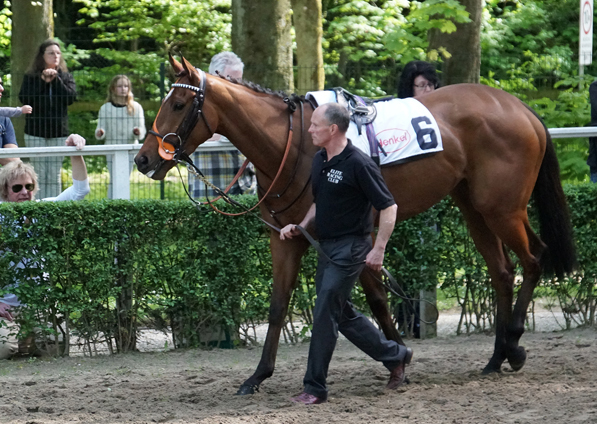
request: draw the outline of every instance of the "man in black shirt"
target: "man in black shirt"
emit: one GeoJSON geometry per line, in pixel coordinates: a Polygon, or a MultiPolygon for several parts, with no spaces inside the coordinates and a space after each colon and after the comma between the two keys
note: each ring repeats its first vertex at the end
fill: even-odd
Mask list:
{"type": "MultiPolygon", "coordinates": [[[[395,389],[405,381],[405,366],[412,359],[412,350],[386,338],[367,318],[355,310],[350,301],[350,294],[355,282],[365,265],[376,271],[381,270],[386,245],[395,225],[397,207],[375,163],[354,146],[346,137],[349,121],[348,112],[340,105],[333,103],[318,107],[312,115],[309,131],[315,145],[323,148],[314,157],[311,176],[314,202],[300,224],[305,229],[314,219],[322,250],[327,256],[320,255],[316,278],[316,288],[317,296],[307,370],[304,380],[304,392],[293,398],[294,403],[317,404],[327,401],[326,378],[339,331],[350,341],[374,359],[382,362],[391,373],[387,388],[395,389]],[[380,224],[375,246],[371,247],[371,233],[373,229],[372,205],[380,212],[380,224]]],[[[299,235],[300,231],[293,223],[281,229],[280,236],[282,240],[299,235]]]]}

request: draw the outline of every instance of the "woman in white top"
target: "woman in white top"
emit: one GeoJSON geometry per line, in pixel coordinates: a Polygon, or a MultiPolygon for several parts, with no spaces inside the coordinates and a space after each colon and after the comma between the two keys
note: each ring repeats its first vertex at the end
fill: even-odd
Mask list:
{"type": "MultiPolygon", "coordinates": [[[[139,103],[135,102],[130,81],[128,77],[124,75],[117,75],[110,81],[106,102],[100,109],[98,123],[95,135],[98,140],[105,140],[105,144],[137,144],[140,139],[144,139],[146,132],[143,108],[139,103]]],[[[111,156],[107,156],[108,169],[110,174],[110,184],[108,190],[108,197],[112,199],[112,177],[113,173],[111,156]]],[[[131,154],[128,168],[132,171],[133,159],[131,154]]]]}

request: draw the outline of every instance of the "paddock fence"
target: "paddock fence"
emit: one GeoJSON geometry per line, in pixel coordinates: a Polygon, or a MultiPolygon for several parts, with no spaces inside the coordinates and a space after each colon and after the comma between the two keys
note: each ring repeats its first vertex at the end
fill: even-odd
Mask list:
{"type": "MultiPolygon", "coordinates": [[[[133,199],[156,198],[171,200],[178,200],[185,199],[186,195],[181,183],[188,184],[188,176],[186,168],[181,166],[179,170],[173,168],[163,181],[153,181],[138,172],[132,160],[142,146],[141,144],[123,144],[119,145],[88,145],[82,150],[78,151],[73,147],[64,146],[60,147],[44,147],[9,149],[0,149],[0,158],[24,158],[43,157],[47,158],[80,155],[88,157],[96,157],[111,158],[114,180],[110,182],[107,173],[101,170],[90,173],[90,183],[92,191],[88,198],[92,200],[110,197],[108,187],[112,186],[112,199],[133,199]]],[[[597,127],[571,127],[569,128],[552,128],[548,130],[553,138],[580,138],[597,136],[597,127]]],[[[227,151],[236,149],[230,142],[208,141],[199,146],[197,152],[227,151]]],[[[63,170],[63,187],[67,187],[71,184],[68,164],[66,160],[63,170]]]]}

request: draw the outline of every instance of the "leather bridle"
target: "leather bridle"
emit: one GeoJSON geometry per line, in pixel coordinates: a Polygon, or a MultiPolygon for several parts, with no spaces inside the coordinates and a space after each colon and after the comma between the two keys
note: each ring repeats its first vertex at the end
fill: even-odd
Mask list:
{"type": "Polygon", "coordinates": [[[187,140],[201,116],[210,134],[214,133],[210,126],[202,109],[205,101],[205,85],[206,77],[204,71],[198,69],[200,82],[199,87],[187,84],[176,83],[172,84],[172,89],[177,88],[187,89],[196,93],[193,99],[193,104],[187,115],[183,120],[176,132],[161,135],[157,127],[158,114],[155,119],[152,128],[149,133],[155,136],[158,140],[158,152],[161,157],[166,160],[174,160],[178,162],[182,161],[187,162],[190,158],[185,154],[183,148],[187,140]],[[174,142],[168,142],[166,138],[174,136],[174,142]]]}
{"type": "MultiPolygon", "coordinates": [[[[201,117],[211,135],[214,134],[203,111],[206,92],[206,76],[204,71],[197,69],[199,73],[199,87],[188,84],[176,83],[172,84],[172,88],[183,88],[195,92],[192,106],[176,132],[161,135],[157,126],[159,111],[154,121],[152,129],[148,132],[156,137],[158,141],[158,153],[163,160],[172,160],[178,163],[185,162],[190,172],[207,182],[203,174],[195,165],[189,155],[184,152],[184,146],[193,130],[201,117]],[[174,137],[173,142],[169,142],[168,137],[174,137]]],[[[227,216],[237,216],[245,214],[257,208],[268,196],[282,173],[291,148],[293,135],[293,114],[297,108],[292,100],[285,98],[284,102],[288,105],[289,115],[289,126],[287,144],[279,169],[266,192],[254,206],[239,213],[227,213],[216,208],[212,201],[207,198],[207,203],[216,211],[227,216]]],[[[220,195],[227,202],[242,206],[229,197],[226,193],[229,189],[240,176],[249,162],[247,159],[231,184],[223,191],[209,183],[220,195]]],[[[280,231],[277,227],[260,218],[265,223],[274,229],[280,231]]],[[[195,203],[199,203],[194,200],[187,191],[188,197],[195,203]]],[[[276,212],[271,211],[271,216],[278,221],[274,216],[276,212]]],[[[284,211],[298,200],[297,198],[284,211]]],[[[304,193],[304,188],[299,196],[304,193]]],[[[301,133],[301,141],[304,134],[301,133]]]]}

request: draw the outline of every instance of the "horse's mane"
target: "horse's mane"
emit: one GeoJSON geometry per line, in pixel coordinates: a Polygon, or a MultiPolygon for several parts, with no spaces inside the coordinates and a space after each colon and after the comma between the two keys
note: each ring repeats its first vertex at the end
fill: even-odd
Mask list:
{"type": "MultiPolygon", "coordinates": [[[[226,80],[232,83],[246,87],[258,93],[268,94],[279,98],[283,100],[287,98],[294,102],[300,101],[301,102],[305,101],[305,97],[294,93],[290,95],[280,89],[275,91],[268,88],[262,87],[261,85],[245,80],[223,75],[216,71],[217,76],[222,79],[226,80]]],[[[183,70],[175,75],[176,79],[177,78],[188,76],[187,72],[183,70]]]]}

